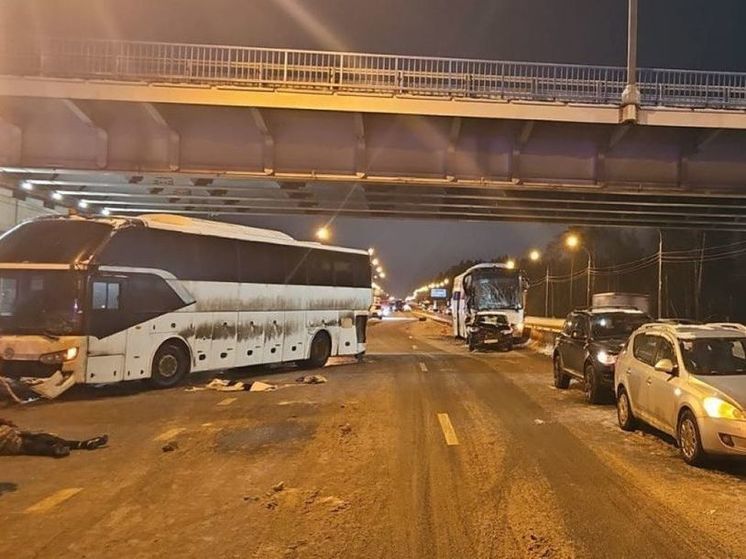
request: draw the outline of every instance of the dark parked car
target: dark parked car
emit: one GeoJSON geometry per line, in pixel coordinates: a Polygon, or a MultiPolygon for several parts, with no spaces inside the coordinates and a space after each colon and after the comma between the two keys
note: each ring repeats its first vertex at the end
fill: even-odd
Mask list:
{"type": "Polygon", "coordinates": [[[643,324],[653,321],[646,313],[633,308],[612,308],[606,307],[577,310],[569,314],[561,332],[557,337],[553,354],[554,384],[559,389],[567,389],[572,377],[583,382],[587,401],[594,404],[613,397],[614,365],[618,354],[632,332],[643,324]]]}

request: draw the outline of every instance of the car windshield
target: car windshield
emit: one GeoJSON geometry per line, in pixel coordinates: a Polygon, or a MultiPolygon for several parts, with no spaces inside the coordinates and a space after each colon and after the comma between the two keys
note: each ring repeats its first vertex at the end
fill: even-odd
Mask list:
{"type": "Polygon", "coordinates": [[[80,294],[82,281],[80,273],[63,270],[0,270],[0,334],[37,334],[54,336],[75,334],[80,332],[82,321],[82,315],[80,294]]]}
{"type": "Polygon", "coordinates": [[[522,307],[522,298],[520,278],[516,271],[482,271],[473,275],[471,289],[473,296],[473,307],[479,311],[507,309],[518,309],[522,307]]]}
{"type": "Polygon", "coordinates": [[[734,337],[732,338],[705,338],[686,340],[680,340],[680,345],[682,356],[686,369],[695,375],[746,375],[746,337],[734,337]]]}
{"type": "Polygon", "coordinates": [[[644,324],[651,321],[650,317],[642,313],[620,312],[595,314],[591,318],[591,325],[592,337],[596,339],[603,338],[628,337],[635,329],[644,324]]]}

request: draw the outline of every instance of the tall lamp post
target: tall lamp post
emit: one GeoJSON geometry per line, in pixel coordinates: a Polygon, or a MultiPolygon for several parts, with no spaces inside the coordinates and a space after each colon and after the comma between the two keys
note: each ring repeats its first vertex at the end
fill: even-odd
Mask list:
{"type": "MultiPolygon", "coordinates": [[[[572,250],[579,248],[583,249],[586,253],[588,257],[587,270],[587,299],[586,304],[589,308],[591,304],[591,291],[592,269],[592,254],[588,248],[581,244],[579,236],[575,234],[571,234],[566,237],[565,245],[572,250]]],[[[571,267],[570,285],[571,287],[571,308],[573,302],[572,291],[573,271],[571,267]]]]}
{"type": "Polygon", "coordinates": [[[627,56],[627,83],[621,98],[623,117],[623,121],[637,121],[637,113],[641,100],[641,95],[637,80],[637,33],[638,11],[638,0],[628,0],[628,23],[627,56]]]}

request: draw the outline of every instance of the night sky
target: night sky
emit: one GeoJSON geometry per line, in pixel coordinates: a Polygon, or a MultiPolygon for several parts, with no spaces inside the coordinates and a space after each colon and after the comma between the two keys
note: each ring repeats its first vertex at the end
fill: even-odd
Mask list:
{"type": "MultiPolygon", "coordinates": [[[[276,47],[359,51],[571,63],[621,65],[625,64],[627,0],[0,0],[0,27],[46,34],[276,47]]],[[[429,280],[433,274],[464,258],[487,258],[506,253],[519,256],[532,246],[541,246],[563,228],[546,225],[392,220],[362,220],[338,219],[332,225],[335,243],[361,247],[376,246],[391,278],[386,286],[399,295],[429,280]]],[[[746,71],[746,0],[640,0],[639,61],[640,66],[746,71]]],[[[322,218],[252,218],[246,223],[280,229],[300,238],[308,238],[322,218]]]]}

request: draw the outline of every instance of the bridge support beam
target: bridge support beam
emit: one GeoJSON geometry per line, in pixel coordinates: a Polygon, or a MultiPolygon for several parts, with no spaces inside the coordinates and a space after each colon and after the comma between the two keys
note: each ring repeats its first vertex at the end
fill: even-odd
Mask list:
{"type": "Polygon", "coordinates": [[[263,161],[264,173],[268,175],[273,175],[275,170],[274,165],[275,142],[262,111],[257,108],[250,108],[250,113],[254,123],[261,135],[263,140],[263,161]]]}
{"type": "Polygon", "coordinates": [[[96,136],[96,168],[103,169],[107,167],[108,159],[108,132],[96,123],[89,112],[82,107],[79,103],[69,99],[63,99],[62,101],[66,108],[70,110],[78,119],[83,124],[94,132],[96,136]]]}
{"type": "Polygon", "coordinates": [[[520,163],[521,155],[532,134],[535,125],[535,121],[526,121],[521,127],[519,132],[514,140],[512,152],[509,165],[509,179],[515,184],[521,184],[522,182],[520,163]]]}
{"type": "Polygon", "coordinates": [[[23,132],[20,126],[4,118],[0,114],[0,162],[6,165],[20,165],[22,160],[23,146],[23,132]]]}
{"type": "Polygon", "coordinates": [[[155,124],[163,131],[166,141],[166,151],[168,168],[173,171],[179,170],[180,164],[180,136],[178,132],[174,130],[156,106],[151,103],[146,102],[141,104],[146,113],[155,124]]]}
{"type": "Polygon", "coordinates": [[[606,160],[608,153],[614,149],[628,133],[632,128],[633,124],[623,124],[616,127],[606,141],[600,143],[596,154],[594,168],[594,183],[598,185],[604,185],[606,181],[606,160]]]}
{"type": "Polygon", "coordinates": [[[356,142],[354,160],[355,173],[358,178],[364,178],[367,173],[367,151],[365,130],[363,114],[361,113],[354,113],[353,116],[354,130],[356,142]]]}
{"type": "Polygon", "coordinates": [[[461,117],[454,117],[451,122],[448,139],[448,144],[444,153],[443,166],[443,174],[446,179],[450,181],[455,181],[455,175],[451,172],[452,162],[461,132],[462,122],[461,117]]]}

